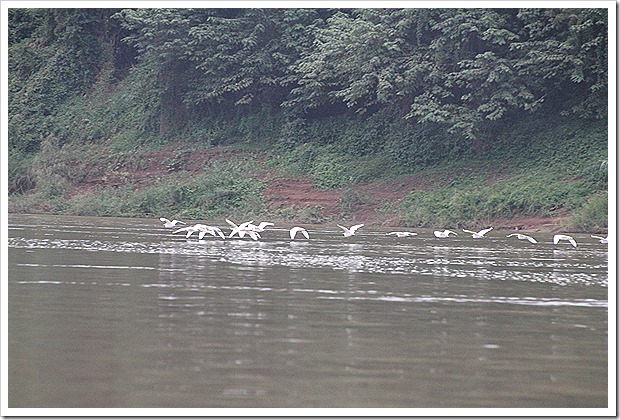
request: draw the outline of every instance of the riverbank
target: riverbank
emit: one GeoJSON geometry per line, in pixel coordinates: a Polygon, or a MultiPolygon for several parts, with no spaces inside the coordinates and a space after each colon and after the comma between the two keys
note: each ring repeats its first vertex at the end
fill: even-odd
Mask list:
{"type": "MultiPolygon", "coordinates": [[[[459,185],[474,191],[498,194],[498,188],[524,176],[515,165],[492,165],[433,167],[421,169],[413,173],[368,180],[331,188],[320,188],[310,174],[291,171],[268,151],[236,145],[208,147],[184,143],[172,143],[156,149],[115,152],[106,144],[71,149],[48,145],[46,152],[34,166],[48,171],[46,179],[40,178],[38,187],[23,194],[12,195],[9,200],[9,213],[48,213],[73,215],[155,217],[162,216],[191,219],[220,217],[249,218],[259,217],[281,222],[287,221],[307,224],[333,222],[364,223],[368,226],[417,227],[476,227],[493,226],[498,229],[552,232],[569,229],[575,231],[583,230],[571,223],[571,212],[561,208],[546,214],[480,214],[475,217],[447,222],[437,219],[415,220],[421,210],[411,201],[415,196],[445,197],[445,203],[435,203],[442,207],[458,206],[457,200],[465,194],[459,185]],[[59,167],[65,175],[58,179],[59,167]]],[[[604,227],[599,226],[588,231],[605,232],[604,227]]]]}

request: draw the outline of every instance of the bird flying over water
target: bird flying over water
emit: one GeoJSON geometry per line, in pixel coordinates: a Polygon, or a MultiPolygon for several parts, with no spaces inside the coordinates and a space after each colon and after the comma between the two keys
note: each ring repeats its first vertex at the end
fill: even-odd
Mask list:
{"type": "Polygon", "coordinates": [[[462,229],[463,231],[464,232],[472,234],[472,238],[480,238],[485,237],[483,236],[494,228],[491,227],[486,229],[485,229],[478,231],[480,232],[475,232],[470,230],[462,229]]]}
{"type": "Polygon", "coordinates": [[[337,226],[344,230],[343,235],[345,237],[347,237],[354,236],[356,231],[360,228],[364,226],[364,224],[360,224],[352,226],[353,227],[348,228],[344,226],[340,225],[337,224],[337,226]]]}
{"type": "Polygon", "coordinates": [[[599,242],[603,244],[607,244],[608,242],[608,235],[607,237],[603,237],[594,235],[591,235],[592,238],[599,239],[599,242]]]}
{"type": "Polygon", "coordinates": [[[556,234],[553,238],[553,242],[554,244],[558,244],[559,241],[564,240],[570,242],[573,247],[577,247],[577,244],[573,237],[572,237],[568,235],[560,234],[556,234]]]}
{"type": "MultiPolygon", "coordinates": [[[[260,226],[253,225],[253,220],[237,225],[233,222],[228,219],[225,219],[228,224],[233,228],[231,232],[228,237],[231,238],[237,233],[241,239],[247,234],[254,240],[258,240],[261,237],[258,230],[254,230],[260,226]]],[[[260,224],[264,227],[263,223],[270,223],[268,222],[264,222],[260,224]]]]}
{"type": "Polygon", "coordinates": [[[402,231],[396,231],[392,232],[386,233],[386,235],[391,236],[396,236],[400,238],[404,237],[413,236],[417,235],[417,233],[402,231]]]}
{"type": "Polygon", "coordinates": [[[225,235],[219,227],[210,226],[202,225],[204,226],[200,229],[199,238],[200,239],[202,239],[207,233],[215,237],[216,236],[218,236],[225,240],[225,235]]]}
{"type": "Polygon", "coordinates": [[[293,240],[298,232],[301,232],[306,239],[309,239],[309,235],[306,229],[302,227],[294,227],[290,229],[290,236],[291,240],[293,240]]]}
{"type": "Polygon", "coordinates": [[[435,237],[440,238],[448,238],[451,233],[457,236],[458,236],[457,233],[447,229],[443,231],[435,231],[433,232],[435,237]]]}
{"type": "Polygon", "coordinates": [[[527,240],[532,243],[537,243],[536,239],[535,239],[532,237],[524,234],[518,233],[513,233],[506,236],[509,237],[515,236],[520,240],[527,240]]]}
{"type": "Polygon", "coordinates": [[[174,231],[173,234],[179,233],[182,232],[186,232],[186,238],[187,238],[191,237],[194,232],[201,232],[206,225],[200,224],[194,224],[196,225],[180,228],[174,231]]]}
{"type": "Polygon", "coordinates": [[[249,227],[255,231],[253,232],[263,232],[267,226],[272,226],[275,224],[271,222],[261,222],[258,226],[250,223],[248,226],[249,227]]]}
{"type": "Polygon", "coordinates": [[[249,233],[249,231],[253,231],[253,229],[248,226],[252,225],[253,221],[245,222],[239,225],[237,225],[233,222],[228,219],[225,219],[226,221],[232,228],[231,232],[228,237],[231,238],[236,234],[238,234],[242,239],[245,235],[245,233],[249,233]]]}
{"type": "Polygon", "coordinates": [[[178,220],[174,220],[170,221],[170,220],[164,217],[160,217],[159,221],[164,222],[164,227],[169,228],[174,228],[177,224],[181,224],[185,225],[187,223],[178,220]]]}

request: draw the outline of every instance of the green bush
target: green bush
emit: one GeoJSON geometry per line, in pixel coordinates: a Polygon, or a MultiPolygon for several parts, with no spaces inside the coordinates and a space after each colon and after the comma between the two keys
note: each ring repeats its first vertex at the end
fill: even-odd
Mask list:
{"type": "Polygon", "coordinates": [[[405,215],[405,220],[408,225],[428,227],[438,225],[454,226],[465,223],[482,223],[486,220],[496,218],[511,218],[517,216],[552,216],[561,212],[577,210],[583,201],[591,192],[591,184],[582,180],[568,180],[559,178],[543,168],[533,172],[509,176],[490,183],[470,174],[465,177],[457,177],[449,186],[434,188],[430,190],[412,192],[400,205],[405,215]]]}
{"type": "Polygon", "coordinates": [[[352,182],[351,172],[348,168],[349,160],[342,156],[329,150],[325,150],[317,156],[314,161],[311,169],[309,173],[311,177],[315,182],[316,186],[320,189],[326,189],[342,187],[348,183],[352,182]]]}
{"type": "Polygon", "coordinates": [[[59,212],[78,215],[79,216],[97,216],[101,217],[112,216],[126,216],[124,217],[139,216],[131,208],[129,202],[132,192],[130,189],[123,189],[119,190],[110,188],[93,193],[75,196],[67,201],[63,209],[55,209],[59,212]]]}
{"type": "Polygon", "coordinates": [[[608,229],[608,191],[603,191],[590,196],[582,206],[572,213],[571,217],[568,223],[568,228],[575,230],[580,230],[589,232],[593,232],[608,229]]]}

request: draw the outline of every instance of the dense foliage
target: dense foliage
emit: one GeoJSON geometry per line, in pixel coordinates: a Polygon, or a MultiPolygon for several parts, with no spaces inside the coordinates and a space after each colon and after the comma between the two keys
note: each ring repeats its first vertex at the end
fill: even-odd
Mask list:
{"type": "Polygon", "coordinates": [[[118,150],[157,145],[170,140],[195,141],[213,145],[241,142],[268,143],[287,161],[309,156],[305,169],[324,188],[343,186],[343,180],[362,181],[385,169],[388,160],[408,170],[453,159],[470,158],[499,148],[512,124],[527,118],[542,119],[563,115],[584,122],[607,119],[608,37],[607,9],[588,8],[334,9],[275,8],[271,9],[27,9],[9,8],[9,97],[10,191],[17,194],[39,186],[60,195],[75,176],[53,168],[43,155],[69,153],[64,145],[110,144],[118,150]],[[348,173],[350,160],[370,155],[369,165],[348,173]]]}
{"type": "Polygon", "coordinates": [[[290,118],[306,118],[348,112],[371,114],[385,109],[417,122],[438,122],[470,139],[486,135],[493,121],[547,108],[584,117],[605,118],[607,99],[607,9],[546,9],[124,9],[10,9],[10,35],[11,118],[13,143],[29,151],[40,139],[25,133],[27,120],[55,113],[57,105],[70,96],[83,93],[112,65],[117,76],[129,67],[153,80],[144,96],[151,96],[152,105],[141,117],[149,120],[156,113],[157,128],[164,133],[171,127],[184,127],[207,114],[237,107],[282,107],[290,118]]]}

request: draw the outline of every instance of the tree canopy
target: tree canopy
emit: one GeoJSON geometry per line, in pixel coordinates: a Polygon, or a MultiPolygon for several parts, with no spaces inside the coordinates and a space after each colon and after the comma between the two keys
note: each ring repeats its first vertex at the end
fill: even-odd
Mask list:
{"type": "Polygon", "coordinates": [[[159,131],[171,126],[182,127],[211,112],[263,107],[280,110],[288,119],[307,120],[347,113],[365,118],[381,111],[393,113],[414,124],[434,123],[470,141],[484,135],[494,122],[543,111],[589,118],[607,118],[607,9],[526,8],[522,9],[493,8],[321,9],[282,8],[212,9],[18,9],[9,9],[10,124],[13,141],[35,144],[46,129],[39,118],[56,112],[56,106],[69,97],[84,94],[110,66],[119,84],[133,73],[152,78],[143,95],[152,106],[142,108],[142,120],[156,120],[159,131]],[[28,121],[38,118],[36,127],[28,121]]]}

